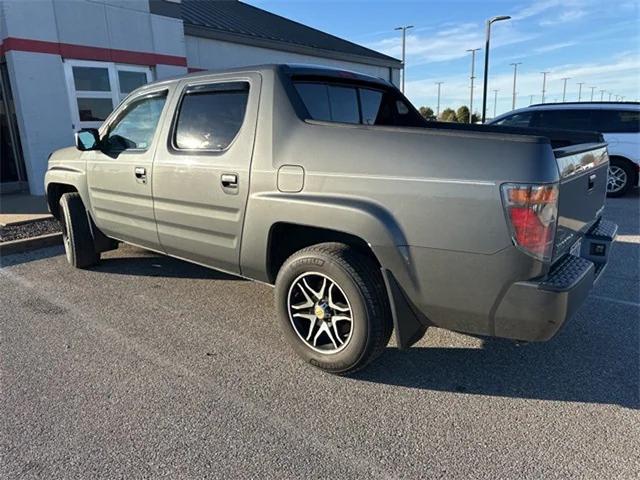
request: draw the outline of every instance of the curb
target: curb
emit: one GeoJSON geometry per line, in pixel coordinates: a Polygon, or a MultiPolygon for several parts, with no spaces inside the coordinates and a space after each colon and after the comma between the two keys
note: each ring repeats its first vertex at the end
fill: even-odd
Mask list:
{"type": "Polygon", "coordinates": [[[7,222],[0,222],[0,227],[10,227],[23,225],[33,223],[42,222],[40,221],[50,220],[54,218],[52,214],[44,215],[43,216],[36,218],[23,220],[19,220],[7,222]]]}
{"type": "Polygon", "coordinates": [[[57,232],[55,233],[47,234],[31,238],[21,239],[0,243],[0,256],[2,256],[14,254],[62,244],[62,232],[57,232]]]}

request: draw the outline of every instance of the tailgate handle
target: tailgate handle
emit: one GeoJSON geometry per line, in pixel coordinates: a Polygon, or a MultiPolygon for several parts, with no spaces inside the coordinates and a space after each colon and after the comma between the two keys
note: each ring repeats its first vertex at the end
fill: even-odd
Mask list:
{"type": "Polygon", "coordinates": [[[594,188],[595,182],[597,175],[595,174],[591,174],[588,179],[588,190],[592,190],[594,188]]]}

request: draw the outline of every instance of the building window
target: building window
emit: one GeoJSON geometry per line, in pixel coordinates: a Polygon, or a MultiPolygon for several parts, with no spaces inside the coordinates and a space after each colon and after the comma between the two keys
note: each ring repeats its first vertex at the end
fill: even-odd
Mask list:
{"type": "Polygon", "coordinates": [[[147,67],[116,64],[116,63],[73,60],[65,60],[65,70],[74,130],[90,127],[98,128],[112,111],[130,92],[152,80],[151,69],[147,67]]]}

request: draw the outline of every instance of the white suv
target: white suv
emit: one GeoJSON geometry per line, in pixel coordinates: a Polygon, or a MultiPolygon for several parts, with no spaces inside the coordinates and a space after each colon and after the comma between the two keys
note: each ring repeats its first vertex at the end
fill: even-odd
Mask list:
{"type": "Polygon", "coordinates": [[[538,104],[509,112],[495,118],[488,123],[513,126],[597,131],[602,133],[607,143],[610,157],[609,179],[607,188],[608,196],[622,196],[631,188],[639,184],[640,156],[640,103],[624,102],[580,102],[576,103],[554,103],[538,104]]]}

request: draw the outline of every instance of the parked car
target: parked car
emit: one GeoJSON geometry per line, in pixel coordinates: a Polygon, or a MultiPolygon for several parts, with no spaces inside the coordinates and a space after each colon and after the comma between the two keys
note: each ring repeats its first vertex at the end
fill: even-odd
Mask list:
{"type": "Polygon", "coordinates": [[[630,102],[573,102],[571,103],[556,103],[538,104],[509,112],[493,119],[489,124],[523,127],[539,127],[561,129],[596,131],[602,132],[607,143],[610,158],[609,177],[607,188],[608,195],[614,197],[622,196],[640,183],[640,103],[630,102]]]}
{"type": "Polygon", "coordinates": [[[606,191],[607,151],[600,134],[568,132],[524,135],[515,128],[428,123],[392,84],[380,79],[344,71],[313,67],[278,65],[199,74],[149,84],[131,93],[100,128],[79,131],[75,147],[59,150],[51,155],[45,181],[49,209],[62,222],[67,260],[81,269],[99,262],[101,253],[125,242],[205,266],[275,285],[276,318],[265,310],[264,321],[280,323],[288,341],[303,359],[328,372],[343,373],[361,369],[384,350],[394,327],[398,348],[407,348],[421,338],[429,326],[525,341],[549,340],[581,304],[605,266],[617,226],[601,218],[606,191]]]}

